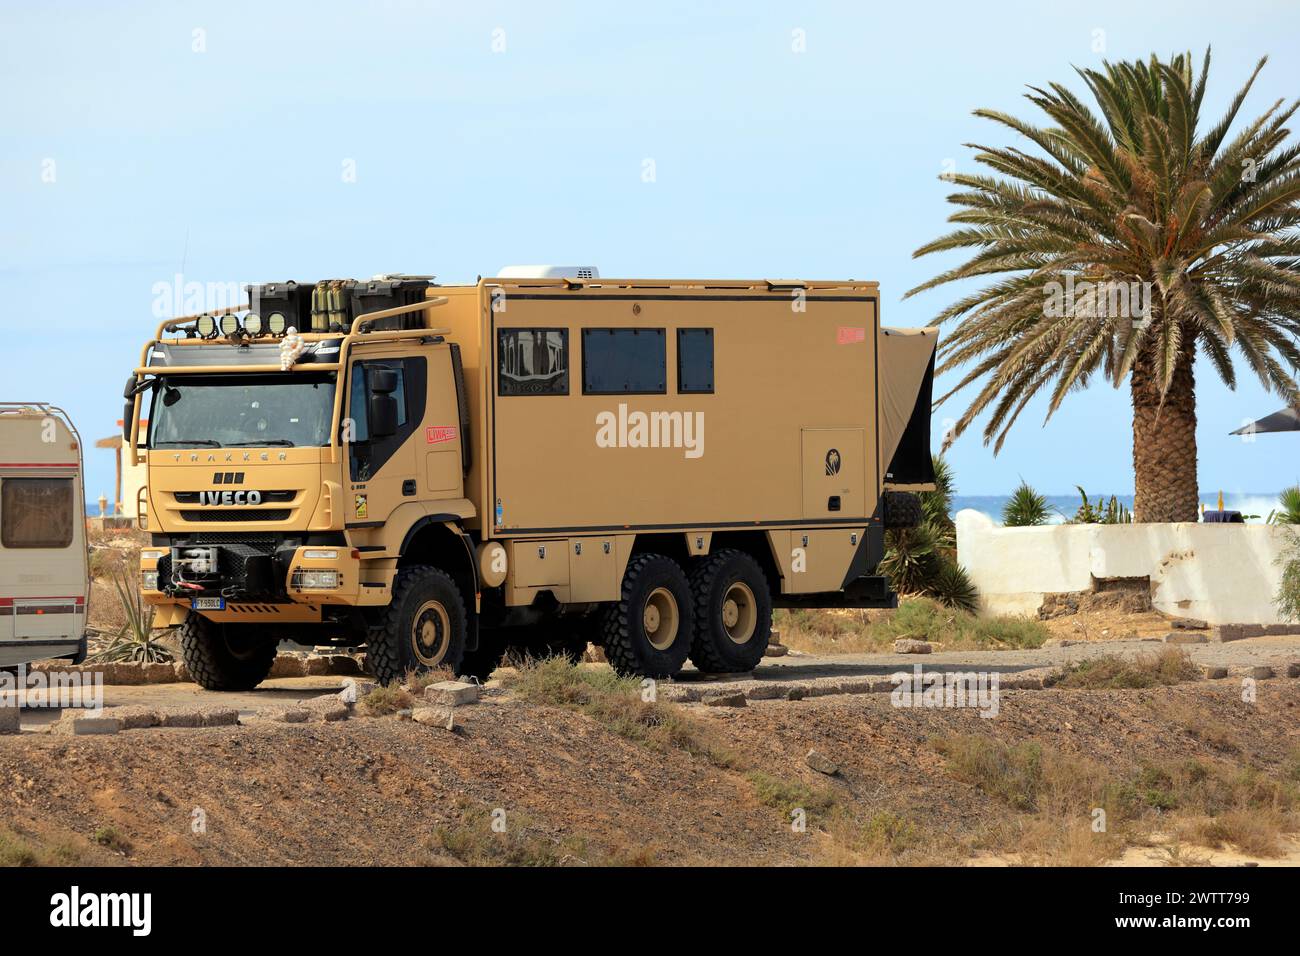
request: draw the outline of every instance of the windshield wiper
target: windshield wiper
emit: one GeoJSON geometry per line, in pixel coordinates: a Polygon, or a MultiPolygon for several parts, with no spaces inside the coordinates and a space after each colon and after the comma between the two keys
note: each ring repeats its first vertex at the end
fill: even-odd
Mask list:
{"type": "Polygon", "coordinates": [[[226,447],[270,446],[279,446],[296,447],[295,443],[289,439],[279,438],[262,440],[229,443],[226,447]]]}
{"type": "Polygon", "coordinates": [[[189,445],[207,447],[222,447],[220,443],[214,440],[208,439],[183,439],[181,440],[170,440],[154,442],[154,446],[171,445],[189,445]]]}

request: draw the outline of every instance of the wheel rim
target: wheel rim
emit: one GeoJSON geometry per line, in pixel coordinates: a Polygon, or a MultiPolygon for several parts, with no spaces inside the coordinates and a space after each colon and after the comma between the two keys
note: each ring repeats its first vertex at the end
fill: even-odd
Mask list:
{"type": "Polygon", "coordinates": [[[648,641],[656,650],[663,651],[672,646],[676,639],[679,627],[679,612],[677,603],[670,590],[661,587],[656,589],[647,597],[643,611],[643,627],[648,641]]]}
{"type": "Polygon", "coordinates": [[[725,633],[732,642],[739,645],[747,644],[755,636],[757,620],[757,610],[756,601],[752,589],[744,583],[737,581],[730,585],[723,597],[721,612],[721,622],[725,633]]]}
{"type": "Polygon", "coordinates": [[[418,662],[428,668],[439,665],[446,655],[450,639],[450,617],[445,607],[439,601],[428,601],[421,606],[414,618],[411,636],[411,644],[413,653],[418,662]]]}

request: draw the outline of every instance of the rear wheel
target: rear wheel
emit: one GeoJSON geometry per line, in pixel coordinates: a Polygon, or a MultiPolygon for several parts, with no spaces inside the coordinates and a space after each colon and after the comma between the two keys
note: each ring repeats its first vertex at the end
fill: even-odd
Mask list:
{"type": "Polygon", "coordinates": [[[270,628],[261,625],[214,622],[191,611],[177,630],[183,661],[194,681],[206,690],[223,691],[243,691],[253,689],[268,677],[275,660],[278,641],[270,628]]]}
{"type": "Polygon", "coordinates": [[[620,601],[606,609],[601,622],[604,648],[608,662],[621,674],[661,678],[675,676],[684,664],[690,648],[694,617],[690,587],[682,568],[670,558],[655,554],[642,554],[632,559],[624,576],[620,601]]]}
{"type": "Polygon", "coordinates": [[[400,570],[394,580],[391,602],[370,630],[367,655],[372,669],[381,683],[386,684],[401,680],[408,671],[424,671],[440,667],[456,670],[462,664],[468,633],[468,618],[465,603],[459,589],[449,575],[439,569],[427,566],[414,566],[400,570]]]}
{"type": "Polygon", "coordinates": [[[770,591],[765,574],[751,556],[739,550],[722,550],[699,561],[691,573],[690,582],[695,604],[695,632],[691,647],[691,659],[701,671],[712,673],[736,673],[752,670],[762,660],[770,639],[772,614],[770,591]]]}

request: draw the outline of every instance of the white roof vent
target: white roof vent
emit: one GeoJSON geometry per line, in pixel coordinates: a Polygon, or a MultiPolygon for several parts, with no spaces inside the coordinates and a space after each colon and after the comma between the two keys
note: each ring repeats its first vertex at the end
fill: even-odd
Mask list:
{"type": "Polygon", "coordinates": [[[587,280],[599,278],[599,270],[593,266],[520,265],[502,267],[498,274],[498,278],[558,278],[587,280]]]}

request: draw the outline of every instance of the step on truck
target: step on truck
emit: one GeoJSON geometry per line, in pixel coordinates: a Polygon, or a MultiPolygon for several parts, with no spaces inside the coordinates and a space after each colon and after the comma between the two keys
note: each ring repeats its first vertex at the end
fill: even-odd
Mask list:
{"type": "Polygon", "coordinates": [[[42,659],[70,658],[78,664],[85,659],[89,581],[81,439],[69,416],[61,408],[42,402],[0,402],[0,668],[12,668],[42,659]]]}
{"type": "Polygon", "coordinates": [[[706,672],[745,672],[760,662],[769,640],[774,607],[891,607],[897,599],[879,570],[886,529],[919,521],[918,491],[934,487],[928,443],[935,331],[882,328],[876,282],[607,279],[590,268],[518,267],[464,286],[404,276],[251,286],[245,306],[165,321],[147,345],[125,388],[125,444],[148,463],[142,520],[153,539],[141,556],[141,586],[160,626],[176,627],[188,670],[202,686],[222,691],[254,687],[268,675],[280,640],[365,650],[374,673],[385,683],[431,667],[486,679],[511,647],[526,655],[580,655],[594,643],[620,673],[671,678],[689,661],[706,672]]]}

